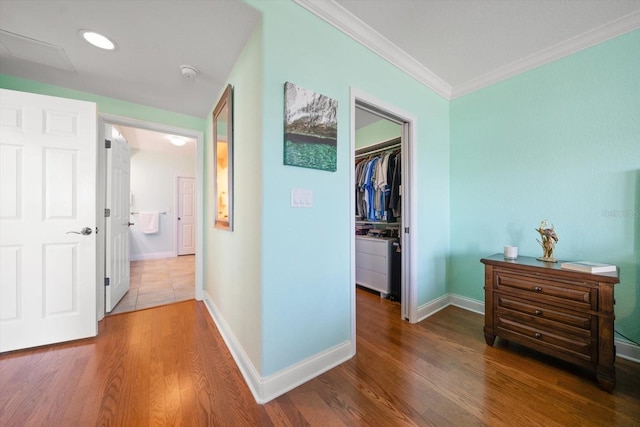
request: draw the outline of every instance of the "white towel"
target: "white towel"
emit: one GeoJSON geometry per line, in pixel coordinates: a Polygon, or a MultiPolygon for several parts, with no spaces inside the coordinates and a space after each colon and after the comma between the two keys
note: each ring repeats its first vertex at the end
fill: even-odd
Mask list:
{"type": "Polygon", "coordinates": [[[139,214],[140,228],[143,233],[148,234],[158,233],[159,229],[159,212],[140,212],[139,214]]]}

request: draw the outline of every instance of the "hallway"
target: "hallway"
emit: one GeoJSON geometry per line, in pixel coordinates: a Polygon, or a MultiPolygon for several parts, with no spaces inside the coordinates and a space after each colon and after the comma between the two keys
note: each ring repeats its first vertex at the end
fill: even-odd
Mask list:
{"type": "Polygon", "coordinates": [[[195,297],[195,256],[189,255],[179,257],[144,260],[131,262],[131,288],[110,314],[114,314],[133,311],[191,299],[195,297]]]}

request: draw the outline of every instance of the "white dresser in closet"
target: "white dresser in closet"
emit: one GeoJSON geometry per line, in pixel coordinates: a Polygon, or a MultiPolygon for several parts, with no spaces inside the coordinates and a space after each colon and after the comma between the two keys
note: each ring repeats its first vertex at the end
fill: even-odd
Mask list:
{"type": "Polygon", "coordinates": [[[391,290],[391,267],[393,244],[394,238],[381,238],[365,236],[356,236],[355,248],[356,262],[356,284],[363,286],[381,293],[384,298],[391,290]]]}

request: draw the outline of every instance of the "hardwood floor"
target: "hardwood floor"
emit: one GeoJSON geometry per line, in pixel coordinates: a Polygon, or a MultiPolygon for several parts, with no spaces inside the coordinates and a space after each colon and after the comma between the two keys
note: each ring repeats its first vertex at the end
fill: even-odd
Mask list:
{"type": "Polygon", "coordinates": [[[428,426],[488,425],[493,426],[640,426],[640,365],[617,358],[617,386],[612,394],[601,391],[591,373],[498,339],[495,348],[484,344],[482,316],[451,306],[414,326],[399,319],[399,305],[361,290],[357,291],[357,356],[265,405],[256,404],[202,302],[189,301],[107,317],[101,324],[98,338],[0,355],[0,426],[147,426],[176,425],[211,426],[428,426]]]}

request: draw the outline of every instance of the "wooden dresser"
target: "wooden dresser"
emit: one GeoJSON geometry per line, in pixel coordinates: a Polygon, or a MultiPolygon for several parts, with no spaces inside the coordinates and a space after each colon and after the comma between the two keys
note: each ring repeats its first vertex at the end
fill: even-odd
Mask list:
{"type": "Polygon", "coordinates": [[[590,274],[560,269],[560,263],[541,262],[532,257],[519,257],[515,260],[505,260],[503,254],[496,254],[480,260],[485,266],[485,320],[484,335],[488,345],[493,345],[496,336],[518,343],[547,354],[594,370],[600,387],[609,392],[615,387],[614,304],[614,285],[619,282],[618,273],[590,274]]]}

